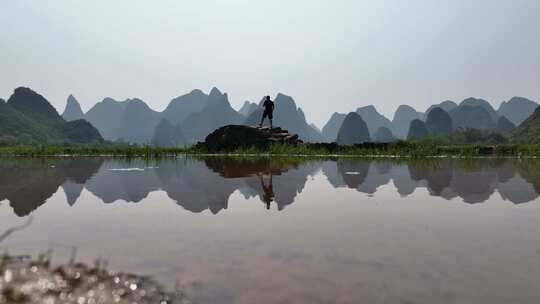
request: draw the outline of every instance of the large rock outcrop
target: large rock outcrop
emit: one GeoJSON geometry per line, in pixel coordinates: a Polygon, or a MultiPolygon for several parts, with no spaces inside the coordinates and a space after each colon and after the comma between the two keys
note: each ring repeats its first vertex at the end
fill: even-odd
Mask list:
{"type": "Polygon", "coordinates": [[[356,111],[366,123],[368,127],[370,136],[373,137],[377,131],[380,127],[385,127],[393,131],[393,126],[391,121],[383,115],[379,113],[373,105],[361,107],[356,110],[356,111]]]}
{"type": "Polygon", "coordinates": [[[336,141],[339,130],[346,116],[346,114],[334,112],[328,122],[325,124],[322,130],[322,134],[326,141],[331,142],[332,142],[336,141]]]}
{"type": "Polygon", "coordinates": [[[67,122],[85,118],[84,117],[84,114],[79,103],[73,95],[69,95],[67,99],[66,106],[62,116],[67,122]]]}
{"type": "Polygon", "coordinates": [[[244,148],[245,149],[254,148],[260,150],[266,150],[274,143],[285,143],[295,145],[303,143],[299,138],[297,134],[291,134],[286,130],[280,128],[258,127],[242,125],[228,125],[217,129],[208,135],[203,143],[198,143],[197,148],[203,148],[210,152],[229,152],[244,148]]]}
{"type": "Polygon", "coordinates": [[[380,127],[375,134],[375,135],[373,139],[375,142],[379,142],[384,143],[392,142],[395,138],[390,129],[389,129],[385,127],[380,127]]]}
{"type": "Polygon", "coordinates": [[[366,123],[359,114],[355,112],[351,112],[346,116],[338,133],[337,139],[337,143],[341,145],[352,145],[370,141],[370,135],[368,127],[366,123]]]}
{"type": "Polygon", "coordinates": [[[492,116],[488,110],[484,107],[476,105],[463,104],[452,110],[450,113],[449,113],[452,119],[454,129],[475,129],[487,131],[493,131],[496,126],[496,120],[493,120],[492,116]]]}
{"type": "Polygon", "coordinates": [[[452,119],[448,113],[439,107],[435,107],[428,113],[427,118],[425,123],[429,134],[434,135],[447,135],[451,134],[453,130],[453,126],[452,119]]]}
{"type": "Polygon", "coordinates": [[[521,97],[514,97],[506,102],[502,102],[497,112],[499,116],[505,116],[509,120],[516,126],[520,124],[532,114],[538,106],[537,102],[521,97]]]}
{"type": "Polygon", "coordinates": [[[186,141],[182,131],[179,124],[174,125],[164,118],[163,117],[156,127],[152,139],[152,145],[156,147],[178,147],[186,145],[186,141]]]}
{"type": "Polygon", "coordinates": [[[416,119],[412,121],[411,121],[407,137],[408,140],[420,140],[426,138],[428,135],[428,131],[426,125],[422,120],[416,119]]]}
{"type": "Polygon", "coordinates": [[[431,105],[426,111],[425,113],[425,117],[427,117],[432,110],[436,108],[440,108],[447,112],[448,113],[454,109],[458,107],[458,106],[455,102],[450,100],[446,100],[438,104],[431,105]]]}
{"type": "Polygon", "coordinates": [[[394,131],[394,135],[399,138],[404,139],[406,138],[408,129],[412,120],[417,119],[422,119],[422,114],[417,112],[415,109],[410,106],[406,105],[400,105],[396,111],[393,118],[392,122],[394,131]]]}

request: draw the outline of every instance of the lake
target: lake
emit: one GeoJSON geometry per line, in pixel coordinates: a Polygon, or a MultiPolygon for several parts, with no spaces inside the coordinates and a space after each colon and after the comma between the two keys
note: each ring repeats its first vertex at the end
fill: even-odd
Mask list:
{"type": "Polygon", "coordinates": [[[371,160],[348,158],[320,160],[278,158],[183,157],[159,160],[99,158],[68,158],[0,159],[0,234],[16,225],[24,228],[0,237],[0,251],[35,255],[52,249],[54,263],[65,263],[75,251],[77,260],[90,263],[98,258],[106,259],[111,269],[147,274],[170,287],[180,286],[195,303],[540,303],[540,290],[537,285],[540,274],[540,160],[482,159],[371,160]]]}

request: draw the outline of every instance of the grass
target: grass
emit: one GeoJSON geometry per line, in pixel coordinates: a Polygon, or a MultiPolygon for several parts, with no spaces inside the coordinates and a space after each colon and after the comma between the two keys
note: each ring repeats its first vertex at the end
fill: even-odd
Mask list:
{"type": "Polygon", "coordinates": [[[292,156],[296,155],[311,156],[349,156],[372,157],[402,157],[415,158],[445,156],[463,157],[496,156],[514,157],[522,156],[533,157],[540,156],[540,145],[476,145],[472,144],[456,145],[442,145],[417,142],[398,141],[385,145],[362,145],[350,146],[330,147],[323,145],[301,145],[295,146],[283,144],[273,144],[268,151],[259,151],[253,148],[245,149],[239,149],[230,153],[241,155],[258,154],[281,155],[292,156]]]}
{"type": "MultiPolygon", "coordinates": [[[[441,145],[436,142],[420,142],[396,141],[385,145],[368,145],[340,146],[320,144],[291,145],[285,144],[274,144],[267,150],[259,150],[253,147],[237,149],[223,154],[248,156],[261,155],[306,156],[347,156],[370,157],[403,157],[414,158],[444,156],[465,157],[490,156],[520,156],[533,157],[540,156],[540,145],[505,144],[501,145],[468,144],[454,145],[441,145]]],[[[112,156],[133,157],[154,158],[184,155],[196,155],[215,154],[200,148],[189,147],[185,148],[161,148],[146,146],[113,145],[91,146],[43,146],[22,146],[0,147],[0,156],[21,156],[26,157],[49,156],[112,156]]]]}
{"type": "Polygon", "coordinates": [[[42,156],[114,156],[137,157],[146,157],[151,158],[156,157],[175,156],[187,153],[189,150],[185,148],[158,148],[146,146],[147,147],[104,145],[102,146],[26,146],[4,147],[0,147],[0,156],[23,156],[27,157],[42,156]]]}

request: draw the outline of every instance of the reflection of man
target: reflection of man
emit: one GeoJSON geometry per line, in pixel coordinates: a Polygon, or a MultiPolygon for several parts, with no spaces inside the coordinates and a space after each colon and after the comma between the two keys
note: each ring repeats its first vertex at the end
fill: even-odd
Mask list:
{"type": "Polygon", "coordinates": [[[262,198],[265,203],[268,210],[270,209],[270,204],[274,199],[273,184],[272,179],[272,175],[270,175],[269,183],[267,186],[264,182],[263,176],[262,175],[260,176],[261,186],[264,193],[262,198]]]}
{"type": "Polygon", "coordinates": [[[263,104],[264,110],[263,115],[261,119],[261,123],[259,125],[261,128],[265,119],[267,116],[270,122],[270,128],[274,127],[273,126],[273,118],[274,102],[270,100],[270,96],[266,96],[265,100],[263,104]]]}

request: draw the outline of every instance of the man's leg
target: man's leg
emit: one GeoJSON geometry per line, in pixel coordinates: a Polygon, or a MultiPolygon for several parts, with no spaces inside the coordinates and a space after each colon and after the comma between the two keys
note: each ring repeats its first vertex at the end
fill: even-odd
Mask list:
{"type": "Polygon", "coordinates": [[[261,120],[261,121],[259,125],[259,127],[262,127],[264,120],[265,116],[263,113],[261,120]]]}
{"type": "Polygon", "coordinates": [[[270,129],[274,128],[273,127],[273,119],[269,119],[270,121],[270,129]]]}

